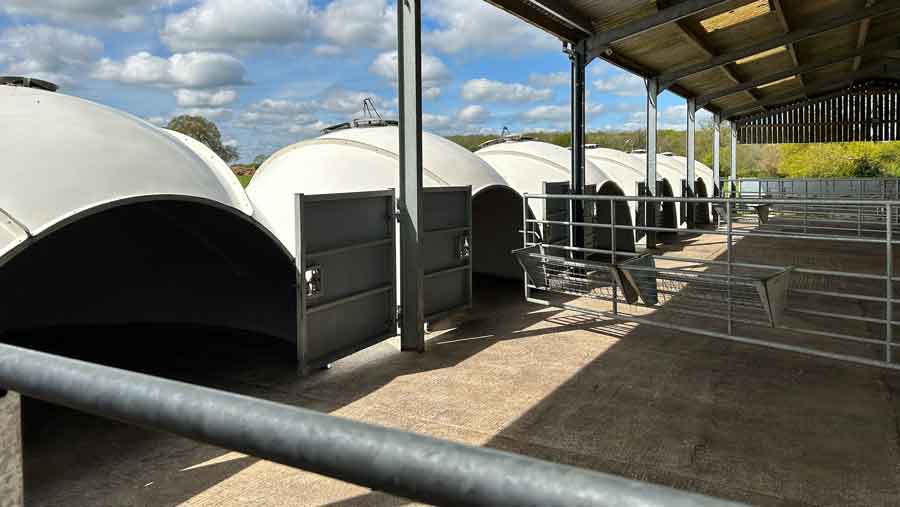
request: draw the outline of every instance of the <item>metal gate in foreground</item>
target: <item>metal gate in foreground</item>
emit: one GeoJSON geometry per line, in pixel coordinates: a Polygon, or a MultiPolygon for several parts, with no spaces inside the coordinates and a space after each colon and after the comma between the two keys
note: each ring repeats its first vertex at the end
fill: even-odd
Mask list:
{"type": "Polygon", "coordinates": [[[525,505],[606,507],[636,505],[651,507],[738,507],[733,503],[625,478],[547,462],[520,455],[466,445],[350,420],[286,405],[0,344],[0,386],[34,398],[118,421],[173,434],[413,500],[438,505],[505,506],[516,507],[525,505]]]}
{"type": "Polygon", "coordinates": [[[894,292],[893,253],[900,201],[809,199],[680,198],[582,195],[526,195],[524,200],[582,200],[609,207],[613,223],[602,224],[523,218],[523,248],[515,252],[526,274],[526,298],[532,302],[561,307],[592,315],[617,318],[701,335],[899,370],[893,328],[900,323],[894,320],[894,292]],[[547,242],[534,232],[547,225],[562,227],[606,228],[614,239],[613,230],[649,231],[722,237],[726,246],[718,258],[703,258],[664,252],[665,248],[637,253],[617,250],[614,240],[609,249],[579,248],[547,242]],[[719,214],[719,223],[705,229],[678,229],[652,226],[615,224],[615,202],[632,200],[641,203],[685,202],[690,206],[710,206],[719,214]],[[541,290],[547,299],[532,297],[533,290],[541,290]]]}
{"type": "MultiPolygon", "coordinates": [[[[297,354],[300,372],[306,373],[396,335],[399,311],[397,292],[397,216],[394,190],[295,196],[296,249],[298,318],[297,354]]],[[[426,188],[424,195],[424,309],[426,321],[433,321],[449,314],[469,308],[472,302],[471,186],[426,188]]]]}

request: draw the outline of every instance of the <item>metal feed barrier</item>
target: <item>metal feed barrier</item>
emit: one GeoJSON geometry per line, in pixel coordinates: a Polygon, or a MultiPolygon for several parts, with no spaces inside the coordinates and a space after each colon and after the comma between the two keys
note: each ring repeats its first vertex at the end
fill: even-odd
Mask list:
{"type": "Polygon", "coordinates": [[[523,218],[523,247],[514,252],[526,275],[525,294],[527,301],[560,307],[595,316],[608,317],[773,348],[900,370],[893,333],[894,319],[894,285],[900,278],[893,276],[893,233],[900,201],[804,199],[684,198],[546,194],[526,195],[524,200],[586,200],[610,208],[611,223],[593,223],[523,218]],[[614,231],[626,229],[639,234],[649,232],[725,236],[724,258],[706,259],[653,251],[637,253],[617,250],[614,231]],[[852,254],[868,259],[883,257],[883,272],[824,269],[817,265],[774,264],[763,259],[736,259],[738,243],[745,250],[754,248],[750,238],[764,240],[763,253],[793,258],[815,242],[838,242],[838,248],[854,247],[852,254]],[[616,202],[638,201],[650,212],[664,202],[682,202],[695,205],[711,205],[722,216],[719,225],[706,229],[657,227],[653,225],[615,223],[616,202]],[[875,207],[880,227],[872,227],[863,234],[816,228],[772,228],[787,215],[809,223],[816,223],[814,216],[822,208],[849,210],[875,207]],[[544,224],[609,230],[610,249],[587,248],[545,243],[538,232],[544,224]],[[546,294],[547,300],[534,297],[533,290],[546,294]]]}
{"type": "Polygon", "coordinates": [[[0,344],[0,386],[30,397],[115,420],[173,434],[414,500],[439,505],[508,506],[571,506],[724,507],[738,504],[637,481],[489,449],[473,447],[397,430],[385,428],[253,398],[0,344]]]}
{"type": "MultiPolygon", "coordinates": [[[[781,204],[776,206],[764,205],[778,212],[778,219],[772,222],[758,218],[770,230],[794,231],[849,235],[860,237],[883,234],[885,218],[882,207],[878,205],[866,206],[843,206],[810,202],[824,199],[837,200],[875,201],[880,202],[900,199],[900,178],[821,178],[799,179],[759,178],[740,178],[735,183],[739,197],[765,200],[809,200],[805,205],[798,202],[781,204]]],[[[893,224],[898,225],[898,209],[894,209],[893,224]]]]}

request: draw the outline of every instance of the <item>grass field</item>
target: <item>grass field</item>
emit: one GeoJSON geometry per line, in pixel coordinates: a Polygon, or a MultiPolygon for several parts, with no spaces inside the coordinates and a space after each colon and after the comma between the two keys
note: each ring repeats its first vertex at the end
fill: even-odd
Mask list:
{"type": "Polygon", "coordinates": [[[243,187],[247,187],[252,177],[251,175],[238,175],[237,177],[243,186],[243,187]]]}

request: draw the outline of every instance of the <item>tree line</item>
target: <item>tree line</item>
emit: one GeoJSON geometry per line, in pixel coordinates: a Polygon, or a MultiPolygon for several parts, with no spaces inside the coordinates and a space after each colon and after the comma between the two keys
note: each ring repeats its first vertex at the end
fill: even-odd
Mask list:
{"type": "MultiPolygon", "coordinates": [[[[787,178],[900,176],[900,142],[854,142],[848,143],[788,144],[776,145],[738,145],[737,164],[738,177],[782,177],[787,178]]],[[[599,131],[586,133],[586,143],[627,152],[636,149],[646,149],[646,136],[643,130],[613,132],[599,131]]],[[[713,128],[711,123],[698,126],[695,136],[695,157],[700,162],[712,167],[713,149],[713,128]]],[[[686,132],[675,130],[659,130],[657,136],[659,153],[671,152],[682,156],[686,156],[686,132]]],[[[538,140],[566,147],[571,146],[571,134],[567,132],[530,132],[524,134],[538,140]]],[[[731,159],[730,146],[730,128],[723,125],[720,132],[720,165],[724,174],[730,170],[731,159]]],[[[471,151],[476,151],[479,145],[497,137],[496,135],[458,135],[447,137],[471,151]]]]}
{"type": "MultiPolygon", "coordinates": [[[[843,143],[760,145],[738,145],[737,171],[738,177],[861,177],[900,176],[900,142],[855,142],[843,143]]],[[[230,165],[240,157],[237,148],[223,143],[220,132],[215,123],[199,116],[182,115],[172,119],[165,127],[192,137],[205,144],[230,165]]],[[[646,136],[643,130],[614,132],[600,131],[586,133],[586,143],[593,144],[626,152],[646,148],[646,136]]],[[[697,128],[695,139],[695,159],[712,167],[713,147],[713,128],[710,121],[697,128]]],[[[686,156],[686,132],[676,130],[659,130],[657,136],[659,153],[670,152],[686,156]]],[[[525,134],[538,140],[566,147],[571,146],[571,134],[567,132],[526,132],[525,134]]],[[[723,124],[720,137],[720,163],[723,173],[727,173],[731,164],[730,129],[723,124]]],[[[473,152],[482,144],[497,137],[496,135],[455,135],[448,138],[473,152]]],[[[267,156],[259,154],[251,164],[233,165],[236,174],[248,180],[267,156]]]]}

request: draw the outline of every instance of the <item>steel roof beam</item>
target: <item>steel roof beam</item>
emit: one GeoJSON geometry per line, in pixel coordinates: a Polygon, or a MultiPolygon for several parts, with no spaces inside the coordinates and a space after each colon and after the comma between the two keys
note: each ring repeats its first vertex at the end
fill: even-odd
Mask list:
{"type": "Polygon", "coordinates": [[[546,6],[528,3],[521,0],[486,0],[491,4],[530,24],[547,32],[565,41],[574,43],[587,37],[584,31],[574,27],[559,17],[549,13],[546,6]]]}
{"type": "Polygon", "coordinates": [[[800,41],[825,32],[851,24],[859,22],[866,18],[875,17],[900,11],[900,0],[887,0],[867,8],[860,9],[848,15],[843,15],[824,20],[813,20],[806,28],[798,29],[788,33],[732,51],[719,55],[706,61],[664,72],[657,77],[661,87],[667,87],[679,80],[706,70],[718,67],[761,52],[800,41]]]}
{"type": "Polygon", "coordinates": [[[700,96],[696,99],[698,107],[702,107],[714,100],[786,78],[791,76],[813,71],[821,68],[865,55],[881,52],[889,49],[899,49],[897,36],[890,36],[857,49],[836,55],[818,59],[813,62],[738,84],[732,87],[700,96]],[[886,45],[890,42],[894,42],[893,46],[889,48],[886,45]]]}
{"type": "Polygon", "coordinates": [[[534,5],[562,21],[583,32],[587,35],[593,34],[592,24],[590,18],[575,9],[570,2],[563,0],[524,0],[534,5]]]}
{"type": "MultiPolygon", "coordinates": [[[[703,53],[708,58],[714,58],[715,54],[691,29],[685,26],[682,21],[678,21],[673,24],[678,28],[685,37],[685,39],[699,51],[703,53]]],[[[742,83],[730,66],[726,65],[721,68],[728,78],[738,86],[742,83]]],[[[749,88],[746,92],[751,99],[757,100],[758,98],[749,88]]],[[[706,104],[700,104],[699,107],[701,108],[706,104]]]]}
{"type": "MultiPolygon", "coordinates": [[[[872,19],[873,18],[867,18],[862,20],[860,24],[857,41],[857,47],[863,47],[866,43],[872,19]]],[[[852,69],[855,71],[859,69],[862,61],[861,57],[854,58],[852,69]]],[[[875,3],[875,0],[867,0],[866,6],[868,7],[875,3]]]]}
{"type": "Polygon", "coordinates": [[[740,114],[765,106],[786,102],[799,97],[813,95],[851,84],[856,80],[867,77],[883,76],[900,77],[900,66],[883,62],[867,66],[857,71],[838,74],[831,79],[800,89],[790,90],[784,93],[765,98],[758,101],[722,111],[722,120],[731,120],[740,114]]]}
{"type": "Polygon", "coordinates": [[[609,48],[612,43],[638,35],[663,25],[688,17],[730,0],[686,0],[668,8],[662,9],[651,15],[595,34],[586,40],[588,62],[594,58],[602,56],[609,48]]]}
{"type": "MultiPolygon", "coordinates": [[[[791,29],[782,5],[780,0],[772,0],[771,2],[773,11],[775,12],[784,32],[785,33],[789,33],[791,29]]],[[[786,46],[795,66],[798,67],[801,65],[794,43],[791,43],[786,46]]],[[[800,81],[801,85],[805,86],[802,74],[798,74],[797,76],[800,81]]]]}

